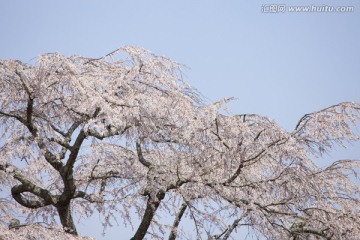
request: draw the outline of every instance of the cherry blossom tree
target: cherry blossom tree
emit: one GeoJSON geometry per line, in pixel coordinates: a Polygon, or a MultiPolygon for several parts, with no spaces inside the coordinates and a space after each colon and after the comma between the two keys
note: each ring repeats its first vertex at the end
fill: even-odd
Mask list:
{"type": "Polygon", "coordinates": [[[343,103],[303,116],[291,132],[285,130],[269,118],[253,114],[232,115],[224,112],[228,98],[211,104],[204,103],[197,91],[181,79],[181,65],[166,58],[136,47],[123,47],[101,58],[94,59],[78,56],[65,57],[57,53],[40,55],[36,63],[28,64],[15,60],[0,60],[0,176],[2,229],[17,214],[24,216],[27,223],[15,229],[3,230],[0,238],[10,239],[17,234],[25,239],[43,239],[47,231],[60,239],[79,239],[74,216],[82,220],[96,212],[103,216],[103,225],[107,227],[120,220],[127,224],[134,224],[134,211],[139,215],[140,225],[134,227],[134,239],[195,239],[230,239],[238,229],[246,228],[250,234],[271,239],[360,239],[359,185],[357,177],[359,162],[355,160],[336,161],[325,167],[316,166],[314,159],[331,150],[335,145],[344,146],[349,142],[360,140],[355,128],[360,116],[360,103],[343,103]],[[183,218],[192,221],[192,230],[181,225],[183,218]],[[161,215],[172,218],[173,224],[162,221],[161,215]],[[39,222],[45,222],[47,227],[39,226],[39,222]],[[59,222],[64,230],[55,228],[59,222]]]}

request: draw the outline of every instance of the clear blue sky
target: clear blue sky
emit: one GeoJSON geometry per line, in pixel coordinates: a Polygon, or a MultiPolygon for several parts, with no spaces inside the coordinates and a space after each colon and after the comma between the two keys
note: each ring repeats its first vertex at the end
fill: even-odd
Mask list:
{"type": "MultiPolygon", "coordinates": [[[[354,6],[354,12],[350,13],[262,13],[261,9],[264,4],[278,3],[278,1],[267,1],[209,0],[185,0],[171,1],[167,0],[101,1],[78,0],[74,1],[38,1],[0,0],[0,58],[5,59],[11,58],[27,61],[45,52],[59,52],[66,55],[78,54],[93,57],[99,57],[123,45],[136,45],[185,64],[190,68],[185,73],[185,79],[198,89],[210,102],[226,97],[234,97],[238,99],[230,104],[233,113],[258,113],[274,119],[287,129],[291,129],[302,115],[343,101],[360,101],[360,1],[307,1],[289,0],[279,2],[288,6],[322,5],[335,6],[354,6]]],[[[330,161],[336,158],[360,158],[360,144],[347,150],[334,153],[334,157],[329,157],[330,161]]],[[[80,227],[81,234],[95,235],[101,232],[101,227],[96,228],[94,223],[80,227]]],[[[121,227],[111,230],[105,239],[111,239],[122,231],[121,227]]]]}

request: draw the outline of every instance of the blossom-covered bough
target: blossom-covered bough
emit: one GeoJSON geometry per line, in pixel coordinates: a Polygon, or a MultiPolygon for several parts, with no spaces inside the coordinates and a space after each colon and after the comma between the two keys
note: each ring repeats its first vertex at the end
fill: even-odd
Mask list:
{"type": "Polygon", "coordinates": [[[325,167],[318,167],[312,159],[328,151],[335,145],[345,146],[347,142],[359,140],[355,127],[360,118],[360,103],[342,103],[314,113],[304,115],[292,132],[286,131],[268,118],[254,114],[232,115],[220,114],[227,99],[211,104],[203,103],[198,93],[182,80],[179,64],[136,47],[123,47],[102,58],[92,59],[79,56],[66,57],[56,53],[41,55],[36,64],[27,64],[14,60],[0,60],[0,186],[2,190],[0,212],[4,226],[14,215],[21,214],[26,217],[27,224],[17,230],[11,229],[2,231],[0,237],[13,236],[21,231],[41,237],[44,231],[33,231],[40,226],[30,224],[40,221],[56,226],[58,218],[66,234],[56,234],[58,239],[67,239],[66,232],[76,238],[78,234],[73,216],[83,219],[98,211],[103,217],[105,227],[116,221],[133,224],[134,211],[140,216],[140,225],[134,227],[134,239],[167,239],[184,238],[229,239],[240,229],[244,228],[252,234],[270,239],[360,239],[359,187],[356,176],[360,162],[353,160],[337,161],[325,167]],[[192,223],[181,225],[183,218],[192,223]],[[162,216],[173,219],[171,225],[162,216]]]}

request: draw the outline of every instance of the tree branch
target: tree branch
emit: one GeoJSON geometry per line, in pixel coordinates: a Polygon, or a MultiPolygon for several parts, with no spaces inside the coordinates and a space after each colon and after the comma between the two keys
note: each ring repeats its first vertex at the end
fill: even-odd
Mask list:
{"type": "Polygon", "coordinates": [[[141,143],[142,139],[140,137],[136,142],[136,147],[138,158],[141,164],[148,168],[151,166],[151,163],[146,160],[143,155],[141,147],[141,143]]]}
{"type": "Polygon", "coordinates": [[[168,240],[175,240],[177,236],[177,229],[179,225],[184,213],[185,213],[187,206],[187,204],[186,203],[182,203],[182,204],[179,211],[176,216],[175,220],[174,220],[172,229],[170,234],[168,240]]]}
{"type": "Polygon", "coordinates": [[[145,236],[154,216],[156,211],[157,210],[159,206],[161,201],[163,200],[165,196],[165,192],[161,191],[159,191],[156,195],[155,199],[152,198],[150,194],[149,193],[147,204],[144,215],[135,235],[130,239],[133,240],[142,240],[145,236]]]}
{"type": "Polygon", "coordinates": [[[92,203],[100,203],[104,201],[97,200],[93,198],[93,195],[88,194],[82,191],[76,191],[73,197],[74,198],[81,198],[86,200],[92,203]]]}
{"type": "Polygon", "coordinates": [[[233,231],[238,225],[241,220],[241,218],[237,219],[235,219],[232,225],[227,228],[228,229],[224,232],[225,234],[222,240],[227,240],[230,236],[233,231]]]}
{"type": "Polygon", "coordinates": [[[21,183],[20,185],[17,185],[11,188],[11,192],[13,197],[17,202],[23,206],[30,208],[37,208],[46,206],[52,204],[56,204],[57,200],[57,197],[50,194],[50,192],[34,184],[30,181],[23,175],[20,172],[16,167],[7,163],[0,165],[0,170],[6,172],[21,183]],[[21,194],[25,192],[29,192],[42,199],[44,201],[30,200],[25,198],[21,194]]]}
{"type": "Polygon", "coordinates": [[[26,198],[22,196],[22,193],[27,192],[29,192],[39,196],[43,196],[43,191],[47,191],[46,190],[38,188],[37,186],[34,186],[22,184],[21,185],[17,185],[11,188],[11,192],[14,199],[21,205],[28,208],[34,209],[50,205],[53,202],[49,201],[48,201],[43,198],[42,197],[43,201],[33,200],[26,199],[26,198]]]}
{"type": "Polygon", "coordinates": [[[72,169],[78,155],[81,146],[86,137],[84,130],[81,130],[76,139],[74,144],[71,148],[69,157],[65,166],[65,174],[68,174],[71,169],[72,169]]]}
{"type": "Polygon", "coordinates": [[[110,130],[104,133],[98,133],[97,131],[93,130],[92,129],[88,130],[87,135],[90,136],[94,137],[100,140],[104,140],[102,139],[110,137],[124,134],[126,130],[130,128],[132,126],[125,126],[124,129],[120,130],[120,128],[119,128],[115,130],[110,129],[110,130]]]}
{"type": "Polygon", "coordinates": [[[29,86],[27,86],[26,82],[29,82],[29,80],[25,74],[24,75],[23,71],[20,71],[18,67],[15,71],[16,75],[18,75],[19,78],[24,88],[24,89],[30,98],[31,94],[31,92],[29,86]]]}
{"type": "Polygon", "coordinates": [[[26,120],[19,116],[12,114],[1,111],[0,110],[0,114],[1,114],[7,117],[11,117],[17,119],[17,120],[25,125],[26,125],[26,120]]]}

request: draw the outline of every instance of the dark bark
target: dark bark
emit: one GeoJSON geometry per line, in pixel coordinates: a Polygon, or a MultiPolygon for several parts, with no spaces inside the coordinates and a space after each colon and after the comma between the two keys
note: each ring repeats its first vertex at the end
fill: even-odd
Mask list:
{"type": "Polygon", "coordinates": [[[34,209],[46,206],[51,204],[51,200],[45,197],[43,198],[42,194],[40,195],[38,191],[40,190],[35,190],[31,189],[29,185],[25,185],[21,184],[23,185],[17,185],[13,187],[12,186],[11,192],[14,199],[21,205],[28,208],[33,209],[34,209]],[[22,196],[22,192],[23,194],[25,192],[30,192],[34,194],[35,191],[36,195],[40,196],[40,198],[42,198],[42,201],[38,200],[30,200],[22,196]]]}
{"type": "Polygon", "coordinates": [[[144,215],[136,233],[135,233],[134,237],[131,238],[131,240],[142,240],[145,236],[154,216],[156,211],[158,208],[161,202],[164,198],[165,197],[165,193],[163,191],[159,191],[154,200],[150,195],[148,198],[146,209],[144,215]]]}
{"type": "Polygon", "coordinates": [[[179,212],[177,214],[173,224],[173,227],[169,236],[169,240],[175,240],[177,236],[177,229],[180,223],[182,217],[185,212],[186,208],[187,208],[187,204],[185,203],[183,203],[180,208],[179,212]]]}
{"type": "Polygon", "coordinates": [[[72,216],[71,211],[70,203],[62,206],[58,206],[56,207],[59,215],[60,220],[65,232],[75,235],[78,235],[75,224],[74,224],[72,216]]]}
{"type": "Polygon", "coordinates": [[[141,143],[142,139],[138,139],[136,142],[136,148],[138,156],[138,158],[141,164],[148,168],[152,167],[151,166],[151,163],[146,160],[143,155],[141,147],[141,143]]]}
{"type": "Polygon", "coordinates": [[[233,224],[228,228],[223,238],[223,240],[227,240],[230,236],[233,231],[238,225],[241,219],[237,219],[235,220],[234,220],[233,224]]]}
{"type": "MultiPolygon", "coordinates": [[[[17,202],[23,206],[34,209],[34,208],[38,208],[50,205],[50,204],[54,204],[56,200],[55,196],[51,195],[49,191],[38,186],[34,184],[30,181],[24,176],[13,166],[13,177],[21,183],[22,184],[14,186],[11,188],[11,192],[13,197],[17,202]],[[39,200],[30,200],[23,196],[22,194],[27,192],[39,197],[39,200]]],[[[0,166],[0,170],[1,170],[6,172],[6,168],[10,166],[6,164],[5,166],[1,165],[0,166]]]]}

